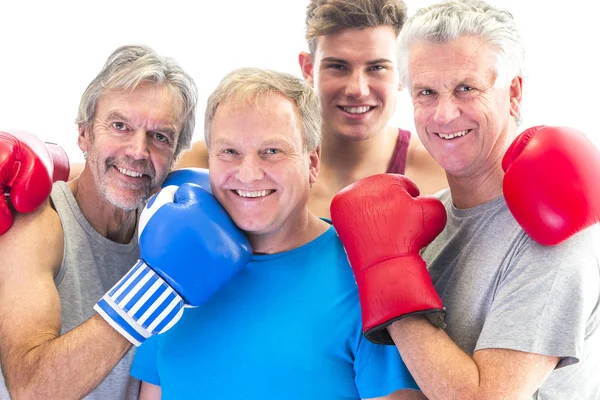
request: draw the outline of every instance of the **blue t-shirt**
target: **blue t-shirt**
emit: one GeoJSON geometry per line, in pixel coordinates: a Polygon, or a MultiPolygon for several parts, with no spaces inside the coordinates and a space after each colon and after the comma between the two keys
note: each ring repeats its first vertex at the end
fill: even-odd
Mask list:
{"type": "Polygon", "coordinates": [[[314,241],[291,251],[269,255],[254,255],[247,268],[221,289],[207,302],[199,307],[186,309],[181,320],[167,332],[149,339],[137,349],[131,375],[143,381],[161,386],[163,399],[201,398],[210,399],[288,399],[335,400],[379,397],[400,389],[418,387],[402,361],[395,346],[376,345],[366,340],[361,331],[361,318],[357,287],[343,247],[335,230],[331,227],[314,241]]]}

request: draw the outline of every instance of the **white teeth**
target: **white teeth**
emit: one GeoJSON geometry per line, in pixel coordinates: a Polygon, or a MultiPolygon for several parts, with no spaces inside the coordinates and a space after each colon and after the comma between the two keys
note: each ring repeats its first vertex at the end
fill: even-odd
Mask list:
{"type": "Polygon", "coordinates": [[[273,190],[252,191],[236,190],[235,189],[236,194],[237,194],[242,197],[249,197],[254,198],[259,197],[263,197],[273,192],[273,190]]]}
{"type": "Polygon", "coordinates": [[[367,106],[363,106],[361,107],[342,107],[344,111],[353,114],[361,114],[366,112],[370,110],[371,107],[367,106]]]}
{"type": "Polygon", "coordinates": [[[453,138],[462,136],[466,135],[469,131],[470,130],[463,130],[465,131],[455,132],[457,133],[448,134],[438,133],[439,136],[444,139],[453,139],[453,138]]]}
{"type": "Polygon", "coordinates": [[[142,177],[143,174],[138,172],[133,171],[126,169],[118,167],[116,167],[122,174],[133,177],[142,177]]]}

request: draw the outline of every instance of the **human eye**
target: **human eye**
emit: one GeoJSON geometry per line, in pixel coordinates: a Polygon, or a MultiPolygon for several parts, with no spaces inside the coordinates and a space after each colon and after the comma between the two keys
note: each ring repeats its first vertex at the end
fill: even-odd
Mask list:
{"type": "Polygon", "coordinates": [[[473,90],[474,90],[474,88],[468,85],[459,85],[456,90],[458,92],[469,92],[473,90]]]}
{"type": "Polygon", "coordinates": [[[423,89],[418,92],[418,95],[428,97],[426,96],[430,96],[434,94],[434,91],[430,89],[423,89]]]}
{"type": "Polygon", "coordinates": [[[165,143],[169,142],[169,137],[161,133],[157,132],[153,134],[153,135],[156,140],[160,142],[165,143]]]}
{"type": "Polygon", "coordinates": [[[217,157],[223,161],[230,162],[237,160],[240,156],[240,154],[236,149],[227,147],[221,147],[223,148],[219,148],[215,149],[215,153],[214,153],[217,157]]]}
{"type": "Polygon", "coordinates": [[[116,121],[118,122],[113,122],[112,125],[113,128],[119,131],[123,131],[127,130],[127,126],[125,123],[116,121]]]}
{"type": "Polygon", "coordinates": [[[330,64],[326,64],[326,68],[338,71],[342,71],[346,70],[346,69],[345,65],[338,63],[328,63],[330,64]]]}
{"type": "Polygon", "coordinates": [[[369,67],[370,72],[371,71],[379,71],[386,70],[387,68],[386,66],[382,65],[373,65],[369,67]]]}
{"type": "Polygon", "coordinates": [[[269,155],[274,155],[281,154],[281,150],[276,148],[266,148],[263,153],[269,155]]]}

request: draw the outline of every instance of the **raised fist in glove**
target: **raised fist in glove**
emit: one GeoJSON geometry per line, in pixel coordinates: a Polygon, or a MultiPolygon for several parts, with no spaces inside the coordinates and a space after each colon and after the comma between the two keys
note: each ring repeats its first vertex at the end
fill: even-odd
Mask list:
{"type": "Polygon", "coordinates": [[[401,175],[391,174],[379,174],[360,180],[340,191],[334,198],[331,205],[331,219],[346,250],[358,287],[365,336],[373,343],[394,344],[386,327],[396,320],[409,315],[424,314],[437,326],[444,327],[445,311],[440,298],[434,288],[425,263],[420,254],[420,250],[431,242],[443,229],[446,223],[446,210],[439,200],[430,196],[419,197],[419,190],[411,180],[401,175]]]}
{"type": "Polygon", "coordinates": [[[0,235],[6,232],[11,226],[13,222],[13,210],[22,213],[34,211],[47,199],[50,194],[53,182],[59,180],[67,180],[69,173],[69,160],[63,149],[56,145],[44,143],[33,134],[23,131],[0,131],[0,235]]]}
{"type": "Polygon", "coordinates": [[[526,130],[515,139],[503,157],[502,167],[504,171],[503,190],[506,203],[516,220],[534,240],[543,245],[555,245],[569,238],[578,232],[600,221],[600,151],[580,132],[571,128],[544,126],[538,126],[526,130]]]}

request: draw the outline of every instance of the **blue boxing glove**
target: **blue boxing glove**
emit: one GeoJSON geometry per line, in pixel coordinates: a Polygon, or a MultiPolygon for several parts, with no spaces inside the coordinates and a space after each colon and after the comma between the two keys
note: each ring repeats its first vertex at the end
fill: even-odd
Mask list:
{"type": "Polygon", "coordinates": [[[140,260],[93,308],[127,339],[137,346],[150,336],[162,333],[171,328],[181,317],[185,306],[197,306],[203,303],[236,274],[248,264],[251,254],[251,248],[247,239],[212,195],[198,185],[185,183],[180,186],[169,185],[153,197],[140,216],[140,260]]]}
{"type": "Polygon", "coordinates": [[[182,168],[174,171],[170,173],[165,180],[162,185],[163,188],[167,186],[174,185],[179,186],[185,183],[192,183],[196,184],[200,186],[210,193],[212,193],[210,186],[209,175],[209,170],[202,168],[182,168]]]}

